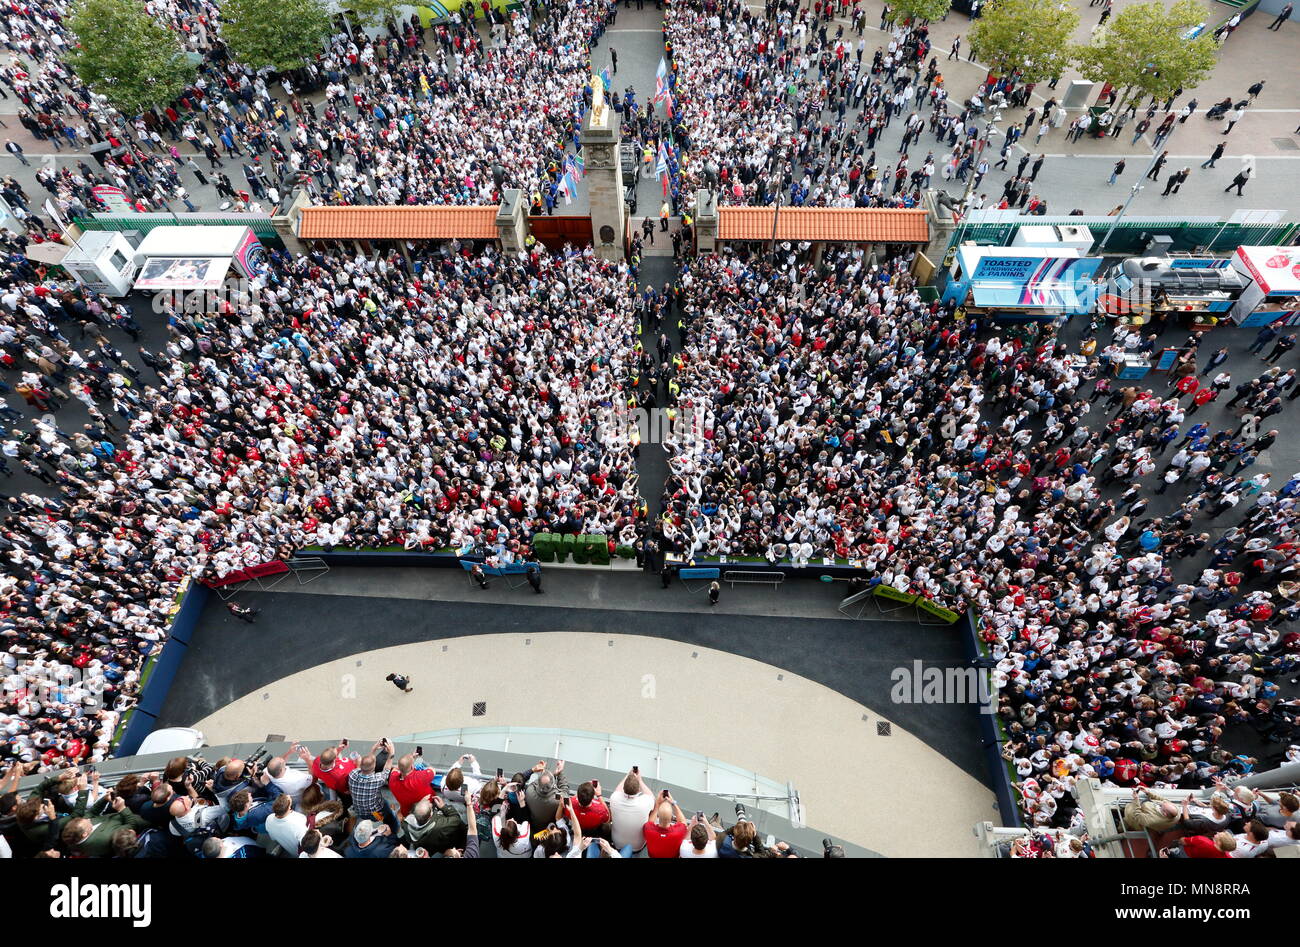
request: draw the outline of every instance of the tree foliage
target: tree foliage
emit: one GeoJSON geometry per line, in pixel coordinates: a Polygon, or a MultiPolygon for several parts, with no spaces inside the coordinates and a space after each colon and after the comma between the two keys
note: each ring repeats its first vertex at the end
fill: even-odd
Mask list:
{"type": "Polygon", "coordinates": [[[983,10],[981,17],[973,22],[968,33],[968,41],[978,61],[988,66],[992,74],[1007,77],[1018,72],[1024,82],[1039,82],[1060,76],[1074,56],[1073,35],[1080,18],[1074,7],[1056,0],[992,0],[983,10]]]}
{"type": "Polygon", "coordinates": [[[1086,78],[1107,83],[1122,91],[1125,100],[1132,91],[1159,99],[1170,98],[1177,90],[1193,88],[1200,83],[1216,64],[1216,44],[1209,30],[1192,40],[1183,39],[1184,33],[1206,20],[1205,11],[1193,0],[1179,0],[1168,8],[1159,0],[1150,0],[1124,8],[1092,43],[1079,49],[1076,55],[1080,70],[1086,78]]]}
{"type": "Polygon", "coordinates": [[[70,15],[69,26],[79,45],[69,53],[69,60],[78,75],[93,92],[103,95],[113,107],[128,116],[168,103],[179,96],[195,75],[195,66],[189,62],[176,34],[150,17],[136,0],[78,0],[70,15]]]}
{"type": "Polygon", "coordinates": [[[341,5],[366,27],[382,27],[394,20],[398,19],[398,8],[401,4],[395,0],[345,0],[341,5]]]}
{"type": "Polygon", "coordinates": [[[951,7],[951,0],[886,0],[890,8],[889,21],[895,23],[915,19],[930,21],[937,21],[943,18],[951,7]]]}
{"type": "Polygon", "coordinates": [[[221,4],[221,35],[235,60],[256,70],[270,67],[278,71],[287,71],[301,66],[322,51],[324,41],[331,31],[331,16],[321,0],[224,0],[221,4]]]}

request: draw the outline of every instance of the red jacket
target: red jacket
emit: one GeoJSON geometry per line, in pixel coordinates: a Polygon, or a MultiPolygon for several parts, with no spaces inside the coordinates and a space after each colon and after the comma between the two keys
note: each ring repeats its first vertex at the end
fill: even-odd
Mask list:
{"type": "Polygon", "coordinates": [[[434,792],[433,782],[435,774],[433,768],[421,770],[417,769],[403,777],[397,769],[391,770],[389,778],[389,789],[400,806],[401,816],[405,817],[410,811],[415,803],[434,792]]]}
{"type": "Polygon", "coordinates": [[[1188,858],[1230,858],[1227,853],[1219,849],[1212,839],[1206,836],[1189,836],[1182,840],[1183,851],[1188,858]]]}

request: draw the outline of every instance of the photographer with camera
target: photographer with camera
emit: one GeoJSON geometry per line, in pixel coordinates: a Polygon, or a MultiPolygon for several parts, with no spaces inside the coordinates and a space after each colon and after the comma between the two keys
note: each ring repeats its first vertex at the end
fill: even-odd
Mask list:
{"type": "Polygon", "coordinates": [[[352,811],[358,820],[374,819],[388,825],[394,835],[400,834],[401,826],[382,794],[389,781],[389,773],[393,766],[393,743],[385,736],[373,745],[369,753],[361,758],[357,767],[348,775],[348,786],[352,801],[352,811]]]}
{"type": "Polygon", "coordinates": [[[269,795],[269,791],[264,788],[270,783],[270,777],[265,771],[264,757],[268,754],[265,746],[260,746],[247,760],[233,759],[218,764],[214,777],[210,782],[210,788],[218,804],[228,813],[231,808],[230,801],[234,794],[246,788],[251,792],[260,791],[265,795],[269,795]]]}

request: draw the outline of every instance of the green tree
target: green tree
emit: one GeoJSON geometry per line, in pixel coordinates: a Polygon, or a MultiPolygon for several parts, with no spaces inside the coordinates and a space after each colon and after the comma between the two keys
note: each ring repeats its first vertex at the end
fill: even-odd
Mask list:
{"type": "Polygon", "coordinates": [[[189,62],[175,33],[151,18],[136,0],[78,0],[70,15],[69,26],[78,43],[69,55],[70,64],[90,89],[105,96],[113,107],[129,117],[168,102],[178,97],[195,75],[195,66],[189,62]]]}
{"type": "Polygon", "coordinates": [[[886,0],[890,9],[888,19],[890,23],[905,22],[911,20],[937,21],[943,18],[951,7],[951,0],[886,0]]]}
{"type": "Polygon", "coordinates": [[[331,31],[331,16],[321,0],[224,0],[221,4],[221,35],[236,60],[256,70],[270,67],[280,72],[299,67],[322,51],[324,41],[331,31]]]}
{"type": "Polygon", "coordinates": [[[1009,76],[1018,72],[1024,82],[1039,82],[1060,76],[1069,64],[1074,53],[1073,34],[1079,23],[1079,15],[1073,7],[1058,0],[993,0],[983,10],[981,17],[974,21],[968,33],[968,40],[977,60],[997,76],[1009,76]]]}
{"type": "Polygon", "coordinates": [[[397,18],[397,9],[400,4],[397,0],[344,0],[342,7],[354,16],[354,22],[359,21],[364,27],[382,27],[397,18]]]}
{"type": "Polygon", "coordinates": [[[1206,19],[1205,11],[1193,0],[1179,0],[1168,8],[1158,0],[1127,6],[1089,45],[1079,48],[1076,57],[1081,72],[1087,79],[1108,83],[1118,91],[1117,105],[1122,108],[1133,94],[1166,100],[1180,89],[1194,88],[1211,72],[1216,63],[1216,43],[1208,31],[1193,40],[1184,40],[1182,35],[1206,19]]]}

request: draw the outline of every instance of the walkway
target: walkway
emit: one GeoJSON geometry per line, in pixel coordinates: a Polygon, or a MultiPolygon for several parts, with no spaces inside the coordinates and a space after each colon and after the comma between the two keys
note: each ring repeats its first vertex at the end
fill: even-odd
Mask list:
{"type": "Polygon", "coordinates": [[[971,825],[995,816],[991,791],[901,726],[879,727],[889,718],[817,683],[765,663],[665,639],[563,630],[550,632],[442,638],[436,646],[413,644],[350,653],[269,683],[193,723],[212,744],[262,740],[271,730],[295,739],[331,739],[465,727],[585,728],[683,748],[797,787],[811,828],[891,856],[960,857],[975,855],[971,825]],[[386,673],[399,670],[412,678],[413,693],[403,695],[384,680],[386,673]]]}

